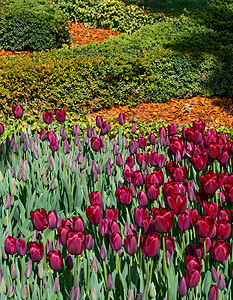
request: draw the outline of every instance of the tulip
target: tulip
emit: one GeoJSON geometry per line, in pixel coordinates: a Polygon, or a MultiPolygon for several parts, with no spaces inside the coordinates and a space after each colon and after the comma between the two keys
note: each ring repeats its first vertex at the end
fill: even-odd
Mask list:
{"type": "Polygon", "coordinates": [[[124,113],[120,113],[119,118],[119,123],[120,125],[124,125],[126,120],[126,117],[124,113]]]}
{"type": "Polygon", "coordinates": [[[70,293],[69,298],[71,300],[79,300],[80,298],[80,290],[78,286],[76,285],[74,285],[70,293]]]}
{"type": "Polygon", "coordinates": [[[33,211],[30,212],[30,215],[34,226],[37,231],[42,231],[48,227],[48,217],[44,208],[40,209],[36,209],[35,212],[33,211]]]}
{"type": "Polygon", "coordinates": [[[101,236],[105,236],[108,232],[108,223],[109,223],[107,219],[101,219],[99,223],[99,229],[98,231],[101,236]]]}
{"type": "Polygon", "coordinates": [[[68,251],[67,255],[65,263],[66,263],[66,267],[71,270],[73,267],[73,260],[70,254],[69,253],[68,251]]]}
{"type": "Polygon", "coordinates": [[[83,252],[86,240],[86,232],[78,232],[74,230],[72,230],[67,233],[67,248],[70,254],[73,254],[78,255],[82,253],[83,252]]]}
{"type": "Polygon", "coordinates": [[[23,114],[23,107],[20,105],[13,105],[12,108],[13,114],[15,118],[21,118],[23,114]]]}
{"type": "Polygon", "coordinates": [[[132,182],[135,187],[140,186],[143,184],[143,177],[141,172],[139,171],[134,171],[132,174],[132,182]]]}
{"type": "Polygon", "coordinates": [[[108,133],[110,129],[109,126],[109,122],[107,121],[103,121],[105,122],[102,122],[101,130],[101,134],[103,135],[108,133]]]}
{"type": "Polygon", "coordinates": [[[174,221],[174,212],[169,210],[165,208],[157,209],[158,208],[153,208],[152,210],[154,226],[155,226],[155,230],[159,233],[168,233],[171,229],[173,225],[174,221]]]}
{"type": "Polygon", "coordinates": [[[214,266],[212,266],[211,269],[212,280],[216,282],[218,281],[218,275],[216,270],[214,266]]]}
{"type": "Polygon", "coordinates": [[[113,289],[113,280],[111,274],[109,274],[107,280],[106,287],[109,291],[113,289]]]}
{"type": "Polygon", "coordinates": [[[175,242],[173,237],[171,235],[170,237],[166,236],[165,237],[165,250],[171,252],[169,253],[173,253],[175,250],[175,242]]]}
{"type": "Polygon", "coordinates": [[[122,247],[122,237],[120,233],[119,232],[116,232],[112,233],[109,235],[110,239],[110,243],[113,250],[116,251],[120,250],[122,247]]]}
{"type": "Polygon", "coordinates": [[[13,297],[15,292],[15,285],[13,282],[9,289],[7,293],[7,298],[9,298],[9,299],[13,297]]]}
{"type": "Polygon", "coordinates": [[[65,154],[69,153],[69,144],[67,140],[65,140],[63,144],[63,153],[65,154]]]}
{"type": "Polygon", "coordinates": [[[126,160],[126,164],[129,165],[130,168],[133,168],[134,164],[134,158],[131,156],[127,156],[126,160]]]}
{"type": "Polygon", "coordinates": [[[98,152],[100,151],[103,146],[103,142],[102,138],[98,138],[92,137],[91,140],[91,146],[93,150],[93,151],[98,152]]]}
{"type": "Polygon", "coordinates": [[[27,278],[31,278],[30,277],[32,273],[32,261],[30,258],[29,260],[25,270],[25,275],[27,278]]]}
{"type": "Polygon", "coordinates": [[[115,193],[116,199],[117,197],[118,202],[124,205],[127,205],[131,203],[132,199],[132,192],[131,188],[127,188],[127,187],[125,188],[118,188],[115,193]]]}
{"type": "Polygon", "coordinates": [[[122,154],[121,153],[117,153],[116,160],[116,162],[117,166],[121,167],[123,165],[123,161],[122,154]]]}
{"type": "Polygon", "coordinates": [[[50,124],[52,123],[53,119],[53,113],[50,111],[45,111],[43,114],[43,119],[45,123],[50,124]]]}
{"type": "Polygon", "coordinates": [[[174,211],[175,214],[183,213],[186,209],[187,205],[187,196],[183,196],[180,194],[176,193],[171,196],[168,196],[166,200],[166,202],[169,208],[174,211]]]}
{"type": "Polygon", "coordinates": [[[89,250],[93,249],[94,245],[93,239],[91,234],[88,234],[86,240],[86,248],[89,250]]]}
{"type": "Polygon", "coordinates": [[[224,290],[226,287],[226,283],[223,275],[221,271],[220,272],[218,280],[218,286],[220,290],[224,290]]]}
{"type": "Polygon", "coordinates": [[[51,210],[53,211],[49,211],[47,215],[48,217],[48,228],[53,229],[55,229],[57,226],[57,218],[58,220],[57,214],[55,210],[51,210]]]}
{"type": "Polygon", "coordinates": [[[127,164],[125,164],[123,173],[124,175],[125,180],[129,183],[132,181],[132,171],[131,167],[127,164]]]}
{"type": "Polygon", "coordinates": [[[201,175],[200,178],[201,187],[203,188],[206,193],[212,196],[213,194],[214,196],[215,191],[220,187],[222,183],[222,179],[219,173],[216,173],[210,172],[206,174],[204,175],[206,176],[201,175]]]}
{"type": "Polygon", "coordinates": [[[4,132],[4,127],[2,123],[0,123],[0,134],[1,136],[4,132]]]}
{"type": "Polygon", "coordinates": [[[23,239],[20,239],[16,240],[16,250],[18,255],[23,256],[26,254],[27,246],[26,248],[26,243],[23,239]]]}
{"type": "Polygon", "coordinates": [[[130,234],[132,235],[128,235],[127,238],[124,238],[124,246],[125,250],[127,253],[132,255],[133,254],[137,252],[137,239],[136,234],[130,234]]]}
{"type": "Polygon", "coordinates": [[[12,263],[11,266],[11,274],[12,280],[16,279],[18,276],[18,275],[17,271],[14,265],[12,263]]]}
{"type": "Polygon", "coordinates": [[[158,199],[159,194],[159,190],[157,185],[155,184],[146,184],[146,193],[149,200],[153,201],[158,199]]]}
{"type": "Polygon", "coordinates": [[[92,205],[96,203],[100,205],[102,208],[103,206],[102,193],[99,191],[96,191],[92,192],[88,194],[89,198],[90,201],[92,205]]]}
{"type": "Polygon", "coordinates": [[[21,291],[21,298],[24,300],[28,299],[28,288],[27,284],[24,284],[24,285],[21,291]]]}
{"type": "Polygon", "coordinates": [[[139,137],[139,147],[143,149],[145,149],[147,145],[147,141],[145,137],[139,137]]]}
{"type": "Polygon", "coordinates": [[[201,275],[200,270],[201,272],[201,259],[197,257],[197,258],[191,256],[187,256],[186,258],[186,262],[185,262],[187,269],[186,280],[187,286],[192,287],[197,286],[200,280],[201,275]]]}
{"type": "Polygon", "coordinates": [[[113,221],[117,221],[118,217],[118,210],[117,208],[115,209],[109,208],[106,210],[105,217],[109,222],[113,221]]]}
{"type": "Polygon", "coordinates": [[[48,238],[46,241],[46,254],[47,254],[51,251],[53,251],[53,247],[52,243],[48,238]]]}
{"type": "Polygon", "coordinates": [[[205,129],[206,123],[205,121],[200,120],[198,121],[193,121],[193,127],[199,131],[201,133],[203,133],[205,129]]]}
{"type": "Polygon", "coordinates": [[[139,206],[134,208],[134,219],[137,226],[142,227],[143,225],[143,220],[149,217],[149,211],[148,209],[141,206],[139,206]]]}
{"type": "Polygon", "coordinates": [[[139,145],[138,145],[137,141],[131,140],[129,143],[129,150],[132,155],[136,153],[137,153],[138,149],[139,149],[139,145]]]}
{"type": "Polygon", "coordinates": [[[146,206],[148,202],[147,196],[145,192],[143,190],[139,190],[138,193],[138,201],[140,206],[146,206]]]}
{"type": "Polygon", "coordinates": [[[204,238],[209,237],[207,236],[212,237],[215,231],[215,221],[212,217],[208,216],[201,216],[203,217],[196,216],[193,221],[196,233],[199,237],[204,238]]]}
{"type": "Polygon", "coordinates": [[[100,254],[101,259],[104,260],[105,260],[106,256],[106,252],[104,247],[105,246],[101,245],[100,254]]]}
{"type": "Polygon", "coordinates": [[[75,216],[74,215],[73,220],[72,224],[68,218],[68,220],[66,224],[66,226],[70,226],[73,230],[75,230],[79,232],[83,232],[84,230],[84,221],[82,217],[80,216],[81,217],[77,216],[75,216]]]}
{"type": "Polygon", "coordinates": [[[149,141],[151,145],[155,145],[156,141],[156,138],[154,134],[155,133],[149,132],[149,141]]]}
{"type": "Polygon", "coordinates": [[[44,249],[42,241],[38,242],[40,243],[30,241],[28,244],[29,254],[32,261],[37,262],[41,260],[42,260],[42,259],[44,255],[44,249]]]}
{"type": "Polygon", "coordinates": [[[65,120],[66,115],[66,111],[61,109],[55,109],[55,113],[56,119],[57,121],[62,122],[65,120]]]}
{"type": "Polygon", "coordinates": [[[74,125],[76,124],[73,124],[73,134],[75,137],[79,135],[80,135],[80,128],[78,124],[74,125]]]}
{"type": "Polygon", "coordinates": [[[189,215],[185,212],[184,212],[178,215],[178,221],[177,223],[179,228],[183,231],[187,230],[189,228],[190,224],[190,219],[189,215]]]}
{"type": "Polygon", "coordinates": [[[177,132],[177,125],[175,124],[170,124],[168,127],[168,131],[169,135],[175,135],[177,132]]]}
{"type": "Polygon", "coordinates": [[[95,224],[99,224],[100,221],[103,217],[103,209],[99,204],[95,203],[93,205],[89,206],[86,208],[86,212],[88,219],[91,223],[92,224],[97,225],[95,224]]]}
{"type": "Polygon", "coordinates": [[[218,286],[216,285],[211,284],[210,289],[208,293],[208,300],[218,300],[218,286]]]}
{"type": "Polygon", "coordinates": [[[120,227],[119,223],[116,222],[116,221],[112,221],[108,223],[108,233],[111,234],[115,232],[121,233],[120,232],[120,227]]]}
{"type": "Polygon", "coordinates": [[[142,252],[144,256],[153,257],[155,257],[158,252],[160,245],[160,236],[155,233],[151,234],[147,234],[144,238],[141,234],[141,238],[140,243],[142,252]]]}
{"type": "Polygon", "coordinates": [[[184,277],[182,277],[179,283],[178,289],[178,293],[183,296],[187,294],[187,285],[184,277]]]}
{"type": "Polygon", "coordinates": [[[97,116],[96,119],[96,126],[99,128],[103,127],[102,126],[103,120],[102,116],[97,116]]]}
{"type": "Polygon", "coordinates": [[[135,123],[133,123],[131,131],[133,135],[134,134],[136,133],[136,128],[135,123]]]}
{"type": "Polygon", "coordinates": [[[62,265],[63,259],[62,254],[60,250],[57,251],[59,252],[53,251],[49,251],[48,256],[49,264],[51,269],[54,270],[58,270],[62,269],[62,265]]]}
{"type": "Polygon", "coordinates": [[[231,233],[231,227],[230,223],[226,220],[218,220],[216,224],[217,236],[220,240],[224,240],[228,238],[229,238],[229,237],[231,233]]]}
{"type": "Polygon", "coordinates": [[[59,279],[56,275],[54,282],[53,289],[56,294],[60,292],[60,288],[59,279]]]}
{"type": "Polygon", "coordinates": [[[226,243],[222,240],[220,240],[216,241],[214,240],[211,247],[211,252],[213,260],[218,262],[222,262],[226,261],[231,251],[231,247],[232,248],[230,243],[226,243]]]}
{"type": "Polygon", "coordinates": [[[0,145],[0,154],[4,154],[5,152],[5,146],[3,141],[0,145]]]}
{"type": "Polygon", "coordinates": [[[10,236],[9,235],[5,241],[5,250],[7,254],[12,254],[12,255],[16,253],[16,244],[17,238],[14,238],[10,236]]]}

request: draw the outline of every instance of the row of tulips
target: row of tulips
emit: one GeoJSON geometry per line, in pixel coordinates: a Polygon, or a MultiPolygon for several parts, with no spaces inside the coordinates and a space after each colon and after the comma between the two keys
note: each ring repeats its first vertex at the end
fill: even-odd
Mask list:
{"type": "MultiPolygon", "coordinates": [[[[110,299],[139,299],[160,298],[175,299],[183,297],[210,299],[226,298],[231,300],[232,264],[232,232],[233,175],[232,170],[233,142],[224,135],[218,135],[215,129],[206,130],[204,121],[193,122],[193,127],[183,129],[181,137],[177,135],[177,127],[173,123],[167,128],[161,127],[158,133],[149,132],[148,138],[142,136],[133,125],[127,136],[123,135],[121,127],[113,142],[107,138],[111,125],[100,116],[96,117],[96,128],[88,127],[86,132],[74,124],[71,136],[62,125],[59,133],[53,130],[53,113],[48,111],[43,114],[43,120],[47,125],[33,136],[30,132],[16,132],[0,144],[0,194],[2,201],[1,217],[4,230],[0,234],[2,249],[0,292],[7,297],[33,298],[54,297],[76,299],[100,299],[108,297],[110,299]]],[[[23,111],[21,106],[13,106],[14,118],[22,119],[23,111]]],[[[65,111],[56,109],[55,113],[57,121],[64,122],[66,115],[65,111]]],[[[124,127],[125,115],[120,113],[119,124],[124,127]]],[[[0,123],[0,134],[4,133],[4,127],[0,123]]]]}

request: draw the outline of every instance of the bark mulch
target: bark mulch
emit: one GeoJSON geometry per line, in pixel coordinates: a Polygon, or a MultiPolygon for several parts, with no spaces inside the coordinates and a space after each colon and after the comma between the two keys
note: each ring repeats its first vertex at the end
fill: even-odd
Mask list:
{"type": "MultiPolygon", "coordinates": [[[[142,103],[135,107],[124,106],[120,107],[114,107],[108,110],[104,109],[94,113],[89,114],[88,117],[95,119],[97,115],[101,115],[105,119],[112,117],[113,119],[117,119],[120,112],[124,112],[126,115],[128,120],[140,119],[142,121],[149,121],[162,120],[168,123],[183,124],[190,123],[194,120],[201,119],[206,121],[208,125],[233,127],[233,99],[229,98],[222,98],[218,97],[206,98],[197,96],[190,99],[186,98],[182,99],[171,99],[165,103],[142,103]]],[[[77,24],[69,22],[71,37],[72,35],[72,46],[76,44],[81,45],[88,43],[91,41],[97,41],[98,43],[102,43],[110,37],[121,34],[121,32],[114,31],[107,29],[100,28],[96,29],[86,29],[83,23],[77,24]]],[[[23,54],[31,55],[32,53],[28,51],[16,51],[14,52],[2,50],[0,52],[0,56],[7,56],[5,55],[15,56],[23,54]]]]}

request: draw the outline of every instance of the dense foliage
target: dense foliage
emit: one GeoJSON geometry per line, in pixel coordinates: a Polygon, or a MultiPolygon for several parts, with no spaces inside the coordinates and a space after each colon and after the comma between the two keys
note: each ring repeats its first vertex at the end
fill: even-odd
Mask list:
{"type": "Polygon", "coordinates": [[[53,4],[51,1],[41,0],[16,0],[10,1],[9,0],[1,2],[0,17],[0,48],[13,51],[18,50],[41,50],[45,49],[58,48],[65,44],[69,44],[70,42],[69,28],[66,22],[65,17],[58,5],[53,4]]]}

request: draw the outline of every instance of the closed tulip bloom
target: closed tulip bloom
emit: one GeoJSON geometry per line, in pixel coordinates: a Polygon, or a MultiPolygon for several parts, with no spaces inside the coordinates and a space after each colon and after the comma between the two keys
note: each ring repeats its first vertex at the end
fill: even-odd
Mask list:
{"type": "Polygon", "coordinates": [[[71,224],[72,229],[77,231],[80,232],[84,231],[84,221],[82,217],[80,216],[74,216],[73,219],[72,226],[71,224]]]}
{"type": "Polygon", "coordinates": [[[13,105],[12,108],[13,114],[15,118],[21,118],[23,114],[23,107],[20,105],[13,105]]]}
{"type": "Polygon", "coordinates": [[[171,229],[173,225],[174,221],[174,212],[169,210],[165,208],[157,209],[158,208],[153,208],[152,210],[153,218],[155,229],[158,233],[168,233],[171,229]]]}
{"type": "Polygon", "coordinates": [[[115,209],[109,208],[106,210],[105,217],[109,222],[113,221],[117,221],[118,217],[118,210],[117,208],[115,209]]]}
{"type": "Polygon", "coordinates": [[[189,215],[185,212],[184,212],[178,215],[178,221],[177,223],[179,228],[183,231],[187,230],[189,228],[190,224],[190,220],[189,215]]]}
{"type": "Polygon", "coordinates": [[[183,167],[171,167],[169,170],[170,173],[173,180],[177,182],[185,181],[185,180],[187,173],[187,167],[185,166],[181,166],[183,167]]]}
{"type": "Polygon", "coordinates": [[[209,202],[205,201],[203,203],[203,215],[208,215],[214,218],[215,219],[217,215],[218,210],[218,206],[217,203],[214,203],[210,201],[209,202]]]}
{"type": "Polygon", "coordinates": [[[218,220],[216,224],[217,236],[220,240],[224,240],[228,238],[229,238],[229,237],[231,233],[231,227],[230,223],[226,220],[221,220],[223,221],[218,220]]]}
{"type": "Polygon", "coordinates": [[[149,217],[149,211],[148,209],[141,206],[139,206],[134,208],[134,219],[137,226],[142,227],[143,227],[143,220],[149,217]]]}
{"type": "Polygon", "coordinates": [[[50,251],[48,254],[48,256],[49,264],[52,270],[58,270],[62,269],[63,259],[62,254],[60,250],[57,251],[59,252],[54,251],[50,251]]]}
{"type": "Polygon", "coordinates": [[[53,139],[57,140],[57,137],[55,133],[53,132],[55,131],[50,130],[52,131],[48,131],[47,134],[49,143],[52,139],[53,139]]]}
{"type": "Polygon", "coordinates": [[[53,113],[50,111],[45,111],[43,114],[43,119],[45,123],[50,124],[52,123],[53,119],[53,113]]]}
{"type": "Polygon", "coordinates": [[[165,250],[171,252],[169,253],[173,253],[175,250],[175,242],[173,237],[171,235],[170,237],[166,236],[165,237],[165,250]]]}
{"type": "Polygon", "coordinates": [[[24,285],[21,291],[21,297],[23,300],[28,299],[28,288],[27,284],[24,284],[24,285]]]}
{"type": "Polygon", "coordinates": [[[136,128],[135,123],[133,123],[131,131],[133,135],[134,134],[136,133],[136,128]]]}
{"type": "Polygon", "coordinates": [[[214,266],[212,266],[211,269],[212,280],[216,282],[218,281],[218,275],[216,270],[214,266]]]}
{"type": "Polygon", "coordinates": [[[143,184],[143,177],[141,172],[139,171],[134,171],[132,174],[132,182],[135,187],[140,186],[143,184]]]}
{"type": "Polygon", "coordinates": [[[127,188],[127,187],[125,188],[118,188],[115,193],[116,199],[117,197],[118,202],[124,205],[127,205],[131,203],[132,199],[132,192],[131,188],[127,188]]]}
{"type": "Polygon", "coordinates": [[[102,126],[103,120],[102,116],[97,116],[96,119],[96,126],[99,128],[103,127],[102,126]]]}
{"type": "Polygon", "coordinates": [[[93,249],[94,245],[93,238],[91,234],[88,234],[86,240],[86,248],[89,250],[93,249]]]}
{"type": "Polygon", "coordinates": [[[103,142],[102,138],[100,138],[92,137],[91,140],[91,146],[93,150],[93,151],[98,152],[100,151],[103,146],[103,142]]]}
{"type": "Polygon", "coordinates": [[[25,240],[21,239],[17,239],[19,240],[16,240],[16,250],[18,255],[23,256],[26,254],[27,248],[25,240]]]}
{"type": "Polygon", "coordinates": [[[226,283],[223,275],[221,271],[220,272],[218,280],[218,286],[220,290],[224,290],[226,287],[226,283]]]}
{"type": "Polygon", "coordinates": [[[138,141],[139,139],[139,147],[143,149],[145,149],[147,145],[147,141],[145,137],[139,137],[138,141]]]}
{"type": "Polygon", "coordinates": [[[136,153],[137,153],[138,149],[139,149],[139,145],[138,145],[137,141],[131,140],[129,143],[129,150],[132,155],[136,153]]]}
{"type": "Polygon", "coordinates": [[[70,254],[78,255],[82,253],[83,252],[86,240],[86,232],[78,232],[74,230],[72,230],[67,233],[67,248],[70,254]]]}
{"type": "Polygon", "coordinates": [[[187,286],[186,281],[184,277],[182,277],[179,283],[178,289],[178,293],[183,296],[187,294],[187,286]]]}
{"type": "Polygon", "coordinates": [[[200,270],[201,272],[201,260],[199,257],[187,256],[186,259],[185,263],[187,268],[186,279],[187,286],[192,287],[197,286],[200,280],[201,275],[200,270]]]}
{"type": "Polygon", "coordinates": [[[119,124],[121,125],[125,124],[126,118],[125,114],[124,113],[120,113],[119,116],[119,124]]]}
{"type": "Polygon", "coordinates": [[[174,211],[175,214],[183,213],[186,210],[187,206],[187,196],[183,196],[180,194],[176,193],[171,196],[168,196],[166,200],[166,202],[169,208],[174,211]]]}
{"type": "Polygon", "coordinates": [[[65,154],[69,153],[69,144],[67,140],[65,140],[63,144],[63,153],[65,154]]]}
{"type": "Polygon", "coordinates": [[[140,206],[146,206],[148,202],[147,196],[145,192],[143,190],[139,190],[138,193],[138,201],[140,206]]]}
{"type": "Polygon", "coordinates": [[[110,239],[110,243],[113,250],[116,251],[120,250],[122,247],[122,237],[120,233],[118,232],[114,232],[109,235],[110,239]]]}
{"type": "Polygon", "coordinates": [[[13,297],[15,292],[15,285],[16,284],[12,283],[7,293],[7,298],[9,299],[13,297]]]}
{"type": "Polygon", "coordinates": [[[211,284],[210,289],[208,295],[208,300],[218,300],[218,286],[216,285],[211,284]]]}
{"type": "Polygon", "coordinates": [[[112,221],[108,223],[108,234],[112,234],[112,233],[116,232],[120,233],[120,227],[119,223],[116,222],[116,221],[112,221]]]}
{"type": "Polygon", "coordinates": [[[59,240],[62,245],[67,245],[67,234],[71,229],[72,228],[68,227],[61,226],[57,228],[59,240]]]}
{"type": "Polygon", "coordinates": [[[117,166],[121,167],[123,165],[123,161],[122,154],[119,152],[118,154],[117,152],[116,161],[117,166]]]}
{"type": "Polygon", "coordinates": [[[73,134],[75,137],[80,135],[80,127],[77,123],[76,125],[74,124],[73,124],[73,134]]]}
{"type": "Polygon", "coordinates": [[[146,184],[146,193],[149,200],[153,201],[158,199],[159,194],[159,190],[157,184],[146,184]]]}
{"type": "Polygon", "coordinates": [[[106,256],[106,252],[104,247],[105,246],[101,245],[100,254],[101,259],[104,260],[105,260],[106,256]]]}
{"type": "Polygon", "coordinates": [[[133,172],[131,168],[128,164],[125,164],[123,173],[124,175],[125,180],[129,183],[132,181],[132,174],[133,172]]]}
{"type": "Polygon", "coordinates": [[[55,113],[57,121],[61,122],[65,121],[66,113],[66,111],[61,109],[55,109],[55,113]]]}
{"type": "Polygon", "coordinates": [[[79,300],[80,298],[80,290],[78,286],[76,285],[74,285],[71,291],[69,296],[69,300],[79,300]]]}
{"type": "Polygon", "coordinates": [[[53,211],[49,211],[47,215],[48,217],[48,227],[51,229],[55,229],[57,226],[57,214],[55,210],[51,210],[53,211]]]}
{"type": "Polygon", "coordinates": [[[59,147],[59,143],[57,139],[51,139],[50,142],[50,147],[52,151],[58,151],[59,147]]]}
{"type": "Polygon", "coordinates": [[[108,223],[109,223],[107,219],[101,219],[99,223],[99,227],[98,231],[101,236],[105,236],[108,232],[108,223]]]}
{"type": "Polygon", "coordinates": [[[12,255],[16,253],[16,244],[17,238],[13,238],[12,236],[8,236],[6,240],[5,241],[5,251],[7,254],[11,254],[12,255]]]}
{"type": "Polygon", "coordinates": [[[44,255],[44,249],[42,241],[38,242],[40,243],[30,241],[28,244],[29,254],[30,257],[32,261],[37,262],[41,260],[42,260],[42,259],[44,255]]]}
{"type": "Polygon", "coordinates": [[[100,221],[103,217],[103,208],[98,204],[96,203],[92,205],[87,207],[86,210],[86,212],[88,219],[91,223],[92,224],[97,225],[95,224],[99,224],[100,221]]]}
{"type": "Polygon", "coordinates": [[[136,234],[130,234],[132,235],[128,235],[127,238],[124,238],[124,246],[125,250],[127,253],[132,255],[133,254],[137,252],[137,239],[136,234]]]}
{"type": "Polygon", "coordinates": [[[197,237],[205,238],[209,236],[210,237],[212,237],[213,233],[215,229],[215,221],[212,217],[208,216],[201,216],[203,217],[196,216],[193,221],[196,233],[199,236],[197,237]]]}
{"type": "Polygon", "coordinates": [[[214,241],[216,240],[214,240],[211,247],[211,252],[213,260],[218,262],[222,262],[226,261],[231,251],[232,247],[230,243],[226,243],[222,240],[214,241]]]}
{"type": "Polygon", "coordinates": [[[48,217],[46,212],[44,208],[40,209],[36,209],[35,212],[33,211],[30,212],[31,219],[36,230],[38,231],[42,231],[48,227],[48,217]]]}
{"type": "Polygon", "coordinates": [[[156,138],[154,134],[155,133],[149,132],[149,141],[151,145],[155,145],[156,141],[156,138]]]}
{"type": "Polygon", "coordinates": [[[140,243],[142,252],[144,256],[153,257],[155,257],[158,252],[160,245],[160,236],[155,233],[151,234],[147,234],[144,238],[141,234],[141,238],[140,243]]]}
{"type": "Polygon", "coordinates": [[[174,135],[177,133],[177,125],[176,124],[172,124],[168,126],[168,131],[169,135],[173,136],[174,135]]]}
{"type": "Polygon", "coordinates": [[[103,121],[105,122],[102,122],[101,130],[101,134],[103,135],[108,133],[110,129],[109,122],[107,121],[103,121]]]}
{"type": "Polygon", "coordinates": [[[2,123],[0,123],[0,134],[1,136],[4,132],[4,127],[2,123]]]}
{"type": "Polygon", "coordinates": [[[133,168],[134,164],[135,164],[134,159],[132,156],[127,156],[126,160],[126,164],[129,165],[130,168],[133,168]]]}
{"type": "Polygon", "coordinates": [[[113,288],[113,280],[111,274],[109,274],[107,280],[106,287],[108,290],[112,290],[113,288]]]}
{"type": "Polygon", "coordinates": [[[99,191],[96,191],[92,192],[88,194],[89,198],[90,201],[92,205],[96,203],[100,205],[102,208],[103,206],[102,193],[99,191]]]}

